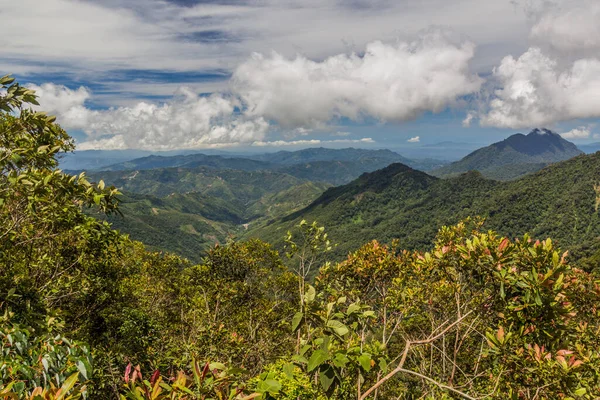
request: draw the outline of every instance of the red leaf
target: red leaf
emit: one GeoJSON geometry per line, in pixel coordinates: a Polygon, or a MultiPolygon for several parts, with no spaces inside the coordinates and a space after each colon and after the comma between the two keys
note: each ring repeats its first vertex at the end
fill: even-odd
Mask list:
{"type": "Polygon", "coordinates": [[[128,364],[125,371],[124,379],[127,384],[129,383],[132,366],[131,362],[130,364],[129,362],[128,364]]]}
{"type": "Polygon", "coordinates": [[[160,376],[160,371],[157,369],[156,369],[153,374],[150,380],[150,384],[153,386],[156,381],[160,376]]]}

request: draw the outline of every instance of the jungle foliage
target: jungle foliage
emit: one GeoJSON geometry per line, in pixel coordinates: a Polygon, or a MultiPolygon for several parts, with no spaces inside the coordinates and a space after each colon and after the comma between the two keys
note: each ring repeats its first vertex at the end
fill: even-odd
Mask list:
{"type": "MultiPolygon", "coordinates": [[[[471,219],[440,229],[428,251],[402,250],[397,243],[368,242],[339,263],[324,262],[336,248],[322,226],[302,220],[284,235],[285,259],[268,244],[258,240],[225,243],[209,250],[198,264],[171,254],[154,252],[111,229],[110,225],[83,212],[88,207],[106,214],[118,212],[118,189],[89,181],[84,174],[73,177],[57,169],[56,153],[73,149],[72,139],[47,115],[29,110],[27,104],[35,104],[35,94],[5,76],[0,82],[5,92],[0,98],[0,227],[0,398],[40,400],[89,399],[431,399],[596,399],[600,393],[600,277],[591,269],[584,270],[570,263],[568,253],[558,249],[550,239],[536,240],[526,234],[515,241],[483,229],[480,219],[471,219]],[[312,270],[317,272],[315,279],[308,282],[312,270]]],[[[412,191],[428,182],[406,181],[412,191]]]]}

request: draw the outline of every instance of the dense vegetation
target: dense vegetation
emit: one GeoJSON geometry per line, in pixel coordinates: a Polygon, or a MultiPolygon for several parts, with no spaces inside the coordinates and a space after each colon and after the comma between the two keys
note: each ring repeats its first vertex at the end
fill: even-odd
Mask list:
{"type": "Polygon", "coordinates": [[[264,238],[274,243],[282,243],[279,237],[302,219],[319,221],[329,227],[330,234],[340,244],[334,252],[340,260],[349,251],[357,248],[366,240],[376,239],[388,243],[397,238],[403,246],[410,249],[427,249],[435,236],[439,226],[453,224],[468,216],[479,215],[486,219],[485,226],[511,238],[515,238],[528,232],[537,237],[553,237],[562,246],[570,249],[575,259],[598,256],[600,231],[598,208],[599,200],[600,153],[592,155],[583,155],[548,167],[535,174],[510,182],[499,182],[486,179],[477,172],[470,172],[455,178],[439,179],[399,164],[368,174],[347,185],[330,189],[308,207],[278,222],[252,231],[248,236],[264,238]]]}
{"type": "Polygon", "coordinates": [[[121,208],[125,217],[94,215],[112,222],[113,227],[146,244],[150,249],[171,251],[194,261],[199,261],[203,252],[216,243],[225,243],[230,236],[244,234],[248,227],[254,228],[281,218],[308,205],[332,185],[350,182],[364,172],[380,169],[398,160],[416,163],[388,150],[336,149],[315,148],[291,152],[281,152],[252,156],[245,158],[198,154],[171,156],[147,156],[111,166],[105,171],[93,171],[88,174],[94,181],[104,180],[124,193],[121,208]]]}
{"type": "Polygon", "coordinates": [[[305,181],[286,174],[267,171],[246,171],[227,169],[222,170],[206,167],[189,168],[171,168],[135,171],[92,172],[89,176],[96,181],[103,180],[118,187],[125,194],[121,198],[121,209],[124,215],[106,216],[92,214],[113,224],[114,228],[130,235],[132,239],[143,241],[152,249],[170,251],[198,262],[203,252],[216,243],[225,243],[231,235],[243,233],[248,225],[260,225],[280,218],[309,204],[331,185],[315,182],[305,181]]]}
{"type": "Polygon", "coordinates": [[[552,163],[563,161],[584,153],[573,144],[564,139],[560,135],[545,129],[535,129],[527,135],[515,134],[502,141],[477,150],[458,161],[431,171],[437,177],[453,177],[465,172],[476,170],[488,178],[498,180],[512,180],[539,170],[552,163]]]}
{"type": "Polygon", "coordinates": [[[287,173],[297,177],[298,173],[313,181],[321,181],[333,184],[339,184],[348,183],[362,173],[369,172],[382,168],[392,163],[400,162],[419,170],[430,170],[441,166],[445,163],[438,160],[427,159],[411,160],[389,150],[375,150],[348,148],[342,149],[311,148],[291,152],[283,151],[255,155],[237,156],[196,154],[169,156],[151,155],[112,165],[106,165],[99,170],[113,171],[118,170],[138,170],[177,167],[183,168],[208,167],[222,169],[233,169],[247,171],[267,170],[287,173]]]}
{"type": "MultiPolygon", "coordinates": [[[[319,263],[333,247],[323,227],[301,221],[285,238],[285,262],[269,245],[256,239],[213,247],[197,265],[174,255],[152,252],[112,230],[109,225],[82,212],[87,206],[107,214],[118,212],[118,191],[101,181],[92,185],[84,175],[70,176],[57,169],[56,154],[73,149],[71,138],[49,116],[26,109],[27,103],[35,103],[35,94],[4,76],[0,84],[7,91],[0,98],[0,232],[0,344],[0,397],[36,400],[93,399],[374,399],[451,399],[594,399],[600,395],[600,276],[571,265],[568,257],[549,240],[537,241],[526,235],[514,241],[484,230],[477,218],[440,229],[428,252],[402,250],[396,246],[369,242],[339,263],[319,263]],[[305,281],[315,269],[319,271],[314,281],[305,281]]],[[[412,190],[424,190],[436,178],[406,176],[412,190]]],[[[373,187],[384,188],[385,179],[371,182],[373,187]]]]}

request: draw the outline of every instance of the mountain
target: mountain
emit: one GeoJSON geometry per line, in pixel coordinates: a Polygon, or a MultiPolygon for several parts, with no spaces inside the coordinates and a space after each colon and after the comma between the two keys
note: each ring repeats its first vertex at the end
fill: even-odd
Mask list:
{"type": "Polygon", "coordinates": [[[282,151],[256,155],[240,156],[195,154],[170,156],[158,155],[151,155],[107,166],[103,169],[108,171],[153,169],[174,167],[191,168],[202,166],[223,169],[225,168],[248,171],[265,170],[282,171],[286,173],[297,170],[305,179],[324,181],[334,184],[346,183],[365,172],[370,172],[384,167],[392,163],[400,162],[421,170],[430,170],[446,164],[438,160],[427,159],[411,160],[389,150],[376,150],[349,148],[343,149],[309,148],[297,151],[282,151]],[[332,171],[328,172],[329,178],[323,178],[323,173],[317,173],[316,177],[308,176],[306,170],[314,166],[317,171],[319,167],[334,170],[339,170],[342,175],[351,176],[351,179],[334,176],[332,171]]]}
{"type": "MultiPolygon", "coordinates": [[[[76,150],[72,152],[60,154],[59,159],[60,168],[64,170],[80,171],[85,170],[105,170],[109,166],[124,163],[128,161],[153,155],[157,155],[161,157],[183,156],[198,153],[198,150],[176,150],[155,152],[143,150],[128,149],[130,150],[76,150]]],[[[234,156],[234,154],[229,153],[219,150],[211,149],[203,150],[203,155],[215,155],[234,156]]]]}
{"type": "Polygon", "coordinates": [[[251,230],[245,237],[259,237],[279,244],[284,234],[301,220],[315,221],[325,226],[333,241],[339,244],[333,253],[339,258],[371,239],[389,242],[393,239],[400,239],[400,245],[404,248],[424,249],[428,247],[440,226],[456,223],[469,216],[481,216],[486,219],[485,227],[513,238],[528,232],[538,239],[555,238],[560,246],[572,250],[575,258],[583,258],[591,255],[600,249],[600,221],[598,215],[600,200],[600,153],[592,155],[583,155],[551,165],[535,173],[513,181],[503,182],[486,179],[480,172],[472,171],[449,179],[440,179],[400,164],[394,164],[382,170],[367,174],[346,185],[329,189],[307,207],[272,224],[251,230]]]}
{"type": "Polygon", "coordinates": [[[192,168],[169,168],[133,171],[114,171],[88,172],[91,180],[98,181],[102,179],[108,184],[116,186],[123,192],[121,210],[124,216],[96,217],[109,220],[115,228],[146,244],[150,249],[171,251],[198,262],[202,252],[212,245],[225,242],[230,235],[244,232],[248,224],[259,226],[267,222],[278,219],[308,205],[330,186],[324,183],[310,182],[286,174],[269,171],[245,171],[226,169],[222,170],[206,167],[192,168]]]}
{"type": "Polygon", "coordinates": [[[486,177],[498,180],[510,180],[539,170],[552,163],[566,160],[584,153],[572,143],[564,139],[559,135],[546,129],[535,129],[527,135],[519,133],[511,136],[506,139],[475,151],[458,161],[433,171],[432,174],[439,177],[455,176],[461,173],[473,170],[479,171],[486,177]]]}
{"type": "Polygon", "coordinates": [[[394,162],[410,163],[410,160],[392,151],[386,149],[380,150],[372,150],[356,148],[334,149],[324,148],[309,148],[296,151],[281,151],[273,153],[267,153],[248,157],[253,159],[283,165],[290,165],[321,161],[353,161],[370,160],[375,159],[388,161],[390,164],[394,162]]]}
{"type": "Polygon", "coordinates": [[[271,169],[275,166],[271,163],[246,158],[234,157],[227,157],[219,155],[208,155],[199,153],[195,154],[170,156],[156,155],[151,155],[107,166],[102,170],[111,171],[138,170],[147,170],[161,168],[182,167],[186,168],[205,167],[234,169],[247,171],[264,170],[271,169]]]}
{"type": "MultiPolygon", "coordinates": [[[[481,147],[481,144],[464,142],[442,141],[442,142],[423,144],[405,144],[393,149],[403,155],[410,159],[424,159],[447,160],[446,164],[450,161],[455,161],[459,160],[475,150],[481,147]]],[[[428,169],[421,169],[426,171],[428,169]]]]}

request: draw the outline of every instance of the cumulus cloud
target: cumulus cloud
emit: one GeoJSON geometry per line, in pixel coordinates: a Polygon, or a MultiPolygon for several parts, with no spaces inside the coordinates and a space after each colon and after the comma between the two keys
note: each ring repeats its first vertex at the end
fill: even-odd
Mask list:
{"type": "Polygon", "coordinates": [[[105,110],[93,110],[85,107],[84,103],[90,97],[90,92],[84,88],[73,90],[60,85],[46,84],[39,87],[32,87],[38,91],[40,108],[57,115],[59,123],[68,129],[80,129],[88,136],[88,140],[79,145],[79,149],[119,149],[132,148],[158,150],[205,147],[209,145],[247,143],[264,140],[270,125],[262,117],[246,118],[235,111],[239,104],[236,99],[217,94],[209,96],[200,96],[188,89],[182,87],[171,100],[162,104],[140,102],[132,106],[113,108],[105,110]]]}
{"type": "Polygon", "coordinates": [[[242,99],[248,116],[260,116],[275,121],[284,127],[319,126],[337,118],[343,117],[355,120],[365,117],[372,117],[382,121],[403,121],[413,119],[426,111],[439,112],[456,102],[457,98],[478,91],[482,80],[469,72],[468,64],[474,54],[474,45],[470,43],[455,45],[440,33],[431,33],[414,42],[400,42],[396,44],[386,44],[378,41],[367,44],[364,55],[352,54],[342,54],[330,57],[320,62],[311,60],[299,55],[291,59],[274,52],[269,55],[256,53],[236,69],[231,82],[233,91],[242,99]]]}
{"type": "Polygon", "coordinates": [[[50,83],[45,83],[40,86],[32,84],[27,86],[31,89],[35,90],[39,97],[40,107],[34,107],[38,110],[42,110],[50,114],[60,116],[62,125],[66,128],[79,129],[85,125],[84,119],[87,112],[83,104],[90,98],[91,94],[87,88],[83,87],[73,90],[61,85],[57,85],[50,83]]]}
{"type": "MultiPolygon", "coordinates": [[[[57,115],[64,128],[82,130],[88,139],[79,145],[80,149],[104,148],[117,149],[134,148],[160,150],[179,148],[196,148],[224,145],[274,143],[266,140],[272,122],[282,127],[288,143],[301,144],[293,137],[310,135],[315,129],[327,127],[335,118],[359,119],[369,117],[384,121],[403,121],[415,118],[426,111],[439,112],[456,103],[459,97],[479,90],[482,80],[476,75],[469,72],[468,64],[474,53],[474,47],[471,43],[453,44],[444,34],[432,32],[413,42],[400,42],[393,44],[374,42],[367,45],[364,55],[342,54],[320,61],[312,61],[302,56],[290,60],[277,53],[266,56],[257,53],[237,68],[231,80],[231,92],[227,94],[216,93],[209,96],[200,96],[190,88],[180,88],[171,99],[161,104],[142,101],[133,104],[99,110],[85,107],[92,94],[85,86],[75,89],[49,83],[31,87],[38,92],[41,108],[57,115]]],[[[307,145],[320,142],[307,141],[307,145]]]]}
{"type": "Polygon", "coordinates": [[[407,140],[407,142],[412,143],[419,143],[420,141],[420,136],[417,136],[413,137],[407,140]]]}
{"type": "Polygon", "coordinates": [[[566,139],[576,140],[581,139],[587,139],[591,137],[592,136],[591,129],[589,126],[583,126],[573,129],[568,132],[564,133],[561,134],[562,137],[566,139]]]}
{"type": "Polygon", "coordinates": [[[495,68],[493,74],[500,88],[495,91],[486,111],[479,114],[482,125],[510,128],[522,128],[549,125],[556,122],[584,118],[600,117],[600,60],[593,58],[579,59],[564,68],[560,67],[558,61],[544,54],[539,48],[531,48],[518,58],[508,56],[503,59],[499,67],[495,68]]]}
{"type": "Polygon", "coordinates": [[[469,112],[463,122],[463,126],[469,126],[474,119],[479,119],[481,125],[517,129],[552,125],[557,122],[600,117],[600,4],[591,0],[515,0],[515,3],[522,3],[531,21],[530,38],[534,45],[518,57],[506,56],[494,70],[481,95],[478,110],[469,112]]]}

